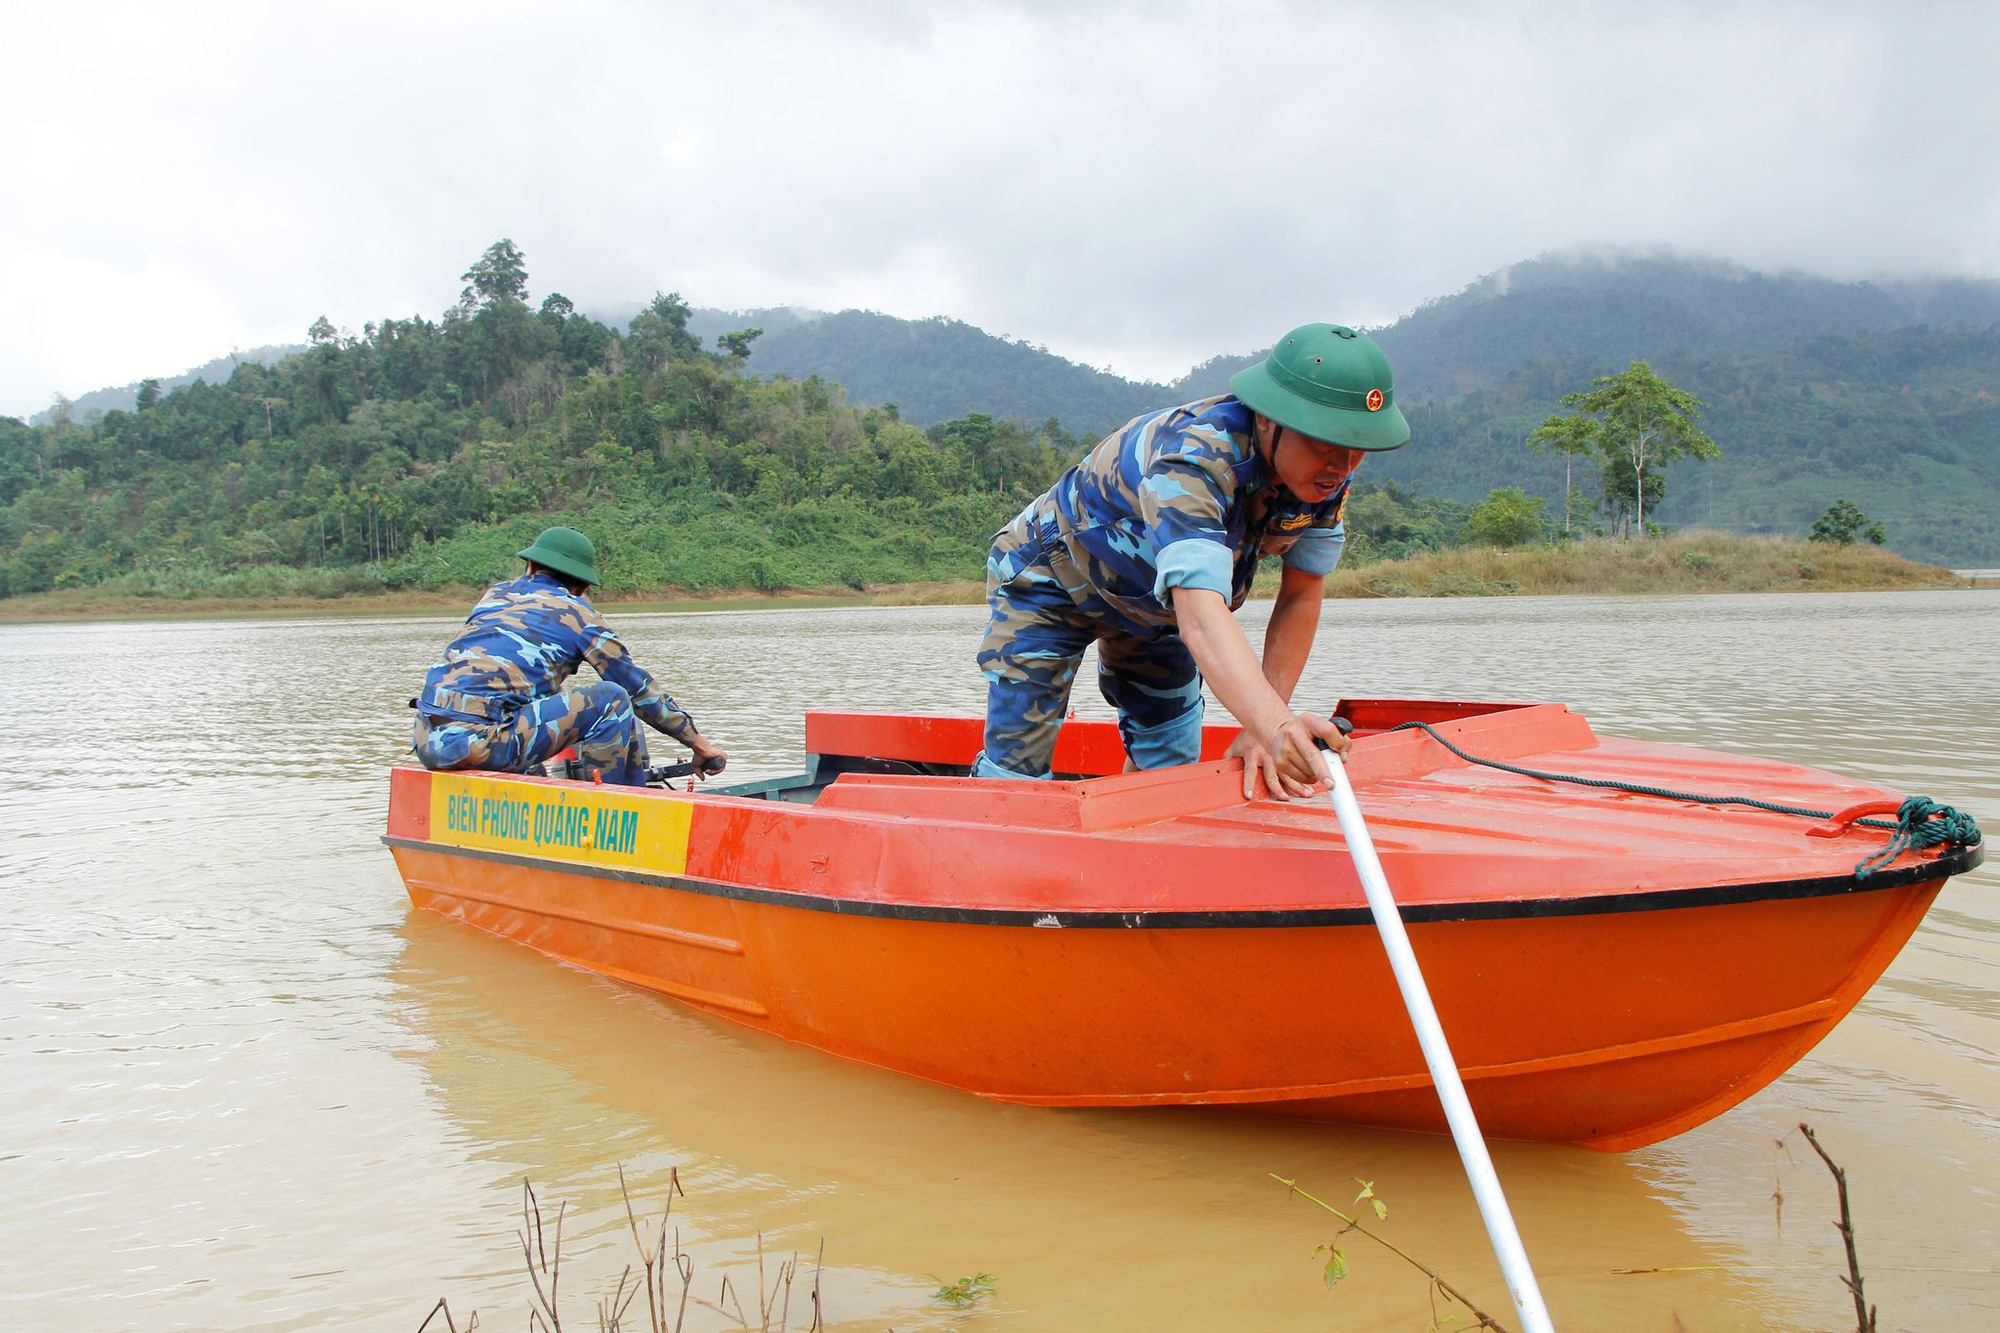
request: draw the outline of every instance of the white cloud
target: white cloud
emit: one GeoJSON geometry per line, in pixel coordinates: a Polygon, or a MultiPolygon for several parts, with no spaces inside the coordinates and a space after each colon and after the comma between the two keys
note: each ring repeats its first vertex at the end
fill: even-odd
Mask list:
{"type": "Polygon", "coordinates": [[[10,21],[19,38],[0,97],[0,173],[11,203],[0,215],[0,412],[37,411],[51,395],[176,370],[237,346],[293,339],[322,311],[339,324],[444,309],[478,251],[503,234],[527,251],[534,288],[605,306],[675,289],[698,305],[861,305],[905,315],[949,314],[1092,363],[1159,378],[1312,317],[1376,324],[1513,260],[1571,244],[1658,245],[1846,277],[1911,271],[2000,275],[2000,190],[1987,137],[2000,103],[1985,61],[2000,36],[2000,9],[1950,4],[1897,12],[1851,4],[1591,6],[1557,0],[1493,8],[1317,4],[903,4],[388,4],[51,7],[10,21]]]}

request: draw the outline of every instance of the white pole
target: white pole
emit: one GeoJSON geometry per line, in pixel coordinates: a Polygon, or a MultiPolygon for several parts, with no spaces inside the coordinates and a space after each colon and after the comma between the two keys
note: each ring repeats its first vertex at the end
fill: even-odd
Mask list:
{"type": "Polygon", "coordinates": [[[1406,932],[1343,763],[1329,752],[1325,757],[1331,799],[1417,1036],[1514,1304],[1527,1333],[1553,1333],[1553,1327],[1406,932]]]}

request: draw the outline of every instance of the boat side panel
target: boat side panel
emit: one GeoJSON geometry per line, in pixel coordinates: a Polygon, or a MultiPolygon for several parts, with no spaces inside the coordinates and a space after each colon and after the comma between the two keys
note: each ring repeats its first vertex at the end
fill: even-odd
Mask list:
{"type": "Polygon", "coordinates": [[[430,794],[431,772],[414,766],[399,766],[391,770],[391,787],[387,826],[389,836],[425,841],[430,838],[430,794]]]}
{"type": "Polygon", "coordinates": [[[551,955],[759,1027],[772,1027],[765,981],[746,948],[736,900],[664,890],[654,886],[545,867],[509,863],[399,846],[392,849],[414,904],[517,941],[551,955]]]}
{"type": "MultiPolygon", "coordinates": [[[[848,915],[595,877],[579,868],[526,866],[400,846],[395,851],[415,901],[558,956],[826,1051],[999,1099],[1062,1105],[1246,1104],[1306,1117],[1424,1130],[1440,1127],[1420,1055],[1372,928],[1357,926],[1286,929],[1041,929],[848,915]]],[[[1938,884],[1913,889],[1629,914],[1417,925],[1411,933],[1482,1119],[1496,1135],[1623,1148],[1657,1140],[1717,1114],[1778,1075],[1849,1010],[1914,929],[1938,884]]]]}

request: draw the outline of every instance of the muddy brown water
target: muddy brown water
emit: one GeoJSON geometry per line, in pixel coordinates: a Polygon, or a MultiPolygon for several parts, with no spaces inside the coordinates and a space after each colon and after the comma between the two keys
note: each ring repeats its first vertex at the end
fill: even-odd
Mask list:
{"type": "MultiPolygon", "coordinates": [[[[562,1292],[568,1326],[586,1328],[632,1254],[615,1171],[623,1163],[640,1207],[657,1210],[674,1167],[686,1191],[673,1210],[704,1300],[730,1275],[754,1324],[757,1234],[771,1256],[824,1253],[822,1291],[834,1327],[858,1329],[1403,1329],[1429,1325],[1427,1282],[1358,1236],[1344,1240],[1353,1275],[1329,1291],[1315,1251],[1339,1226],[1271,1181],[1274,1171],[1344,1204],[1365,1178],[1390,1205],[1384,1233],[1513,1322],[1448,1139],[1316,1127],[1221,1111],[1049,1111],[989,1103],[769,1039],[410,908],[380,836],[387,769],[406,743],[408,694],[451,630],[448,618],[18,625],[0,629],[0,732],[11,742],[0,834],[0,1299],[10,1326],[79,1329],[415,1328],[440,1295],[487,1327],[523,1326],[530,1299],[514,1232],[522,1178],[566,1206],[562,1292]],[[941,1282],[985,1271],[996,1292],[962,1312],[931,1298],[941,1282]]],[[[1827,1330],[1851,1326],[1828,1175],[1789,1129],[1808,1120],[1851,1177],[1864,1271],[1887,1330],[2000,1327],[2000,867],[1952,883],[1888,974],[1830,1039],[1772,1087],[1697,1131],[1632,1154],[1501,1144],[1494,1154],[1559,1328],[1827,1330]]],[[[2000,595],[1962,593],[1341,603],[1330,607],[1300,699],[1403,694],[1564,700],[1604,731],[1747,752],[1863,775],[1952,803],[2000,830],[2000,595]]],[[[803,710],[831,706],[977,712],[979,607],[627,615],[624,635],[732,754],[732,777],[796,771],[803,710]]],[[[1327,978],[1327,1022],[1341,1022],[1340,977],[1327,978]]],[[[794,1288],[790,1326],[804,1327],[805,1277],[794,1288]]],[[[1078,711],[1106,714],[1085,676],[1078,711]]],[[[698,1305],[688,1328],[732,1326],[698,1305]]]]}

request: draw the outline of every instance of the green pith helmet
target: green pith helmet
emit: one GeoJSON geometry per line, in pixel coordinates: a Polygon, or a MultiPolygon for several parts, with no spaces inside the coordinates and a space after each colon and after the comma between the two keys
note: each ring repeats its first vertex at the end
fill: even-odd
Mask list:
{"type": "Polygon", "coordinates": [[[594,548],[590,540],[577,530],[566,527],[553,527],[544,531],[531,546],[519,552],[519,557],[592,586],[600,583],[594,567],[594,548]]]}
{"type": "Polygon", "coordinates": [[[1302,326],[1285,335],[1262,362],[1239,372],[1230,379],[1230,390],[1241,401],[1273,422],[1318,440],[1362,451],[1390,451],[1408,442],[1411,432],[1406,418],[1395,405],[1391,368],[1380,348],[1368,337],[1344,326],[1319,323],[1302,326]]]}

